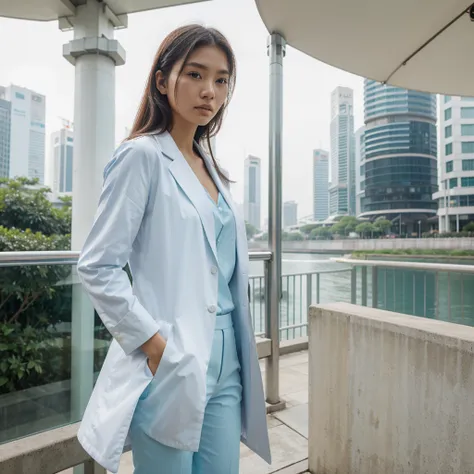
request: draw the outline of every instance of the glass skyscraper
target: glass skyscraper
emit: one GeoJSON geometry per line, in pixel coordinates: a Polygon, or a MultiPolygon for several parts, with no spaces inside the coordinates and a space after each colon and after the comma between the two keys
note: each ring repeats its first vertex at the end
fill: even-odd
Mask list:
{"type": "Polygon", "coordinates": [[[10,138],[11,116],[11,103],[7,101],[0,98],[0,177],[6,178],[9,176],[10,160],[10,138]]]}
{"type": "Polygon", "coordinates": [[[371,80],[365,80],[364,89],[365,127],[363,153],[361,157],[361,216],[372,218],[383,216],[392,220],[399,218],[402,223],[402,232],[411,234],[420,230],[420,226],[427,228],[427,219],[436,215],[437,205],[432,196],[437,189],[437,143],[436,120],[436,97],[431,94],[406,90],[381,84],[371,80]]]}
{"type": "Polygon", "coordinates": [[[331,216],[354,215],[356,210],[355,160],[354,137],[353,94],[353,90],[345,87],[338,87],[332,92],[331,101],[331,119],[330,132],[331,136],[330,165],[329,206],[329,212],[331,216]]]}

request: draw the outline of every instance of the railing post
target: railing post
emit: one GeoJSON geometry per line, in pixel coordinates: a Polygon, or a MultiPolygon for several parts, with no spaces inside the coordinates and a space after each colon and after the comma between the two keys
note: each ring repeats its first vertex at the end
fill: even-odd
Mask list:
{"type": "Polygon", "coordinates": [[[107,474],[107,470],[98,464],[93,460],[92,460],[85,462],[83,466],[84,474],[107,474]]]}
{"type": "MultiPolygon", "coordinates": [[[[308,316],[309,308],[312,303],[312,274],[307,272],[306,277],[306,282],[307,286],[306,291],[306,307],[305,311],[308,316]]],[[[307,317],[307,321],[309,324],[309,321],[307,317]]]]}
{"type": "Polygon", "coordinates": [[[316,276],[316,303],[319,304],[320,302],[320,273],[317,273],[316,276]]]}
{"type": "Polygon", "coordinates": [[[378,305],[378,270],[377,266],[373,266],[372,269],[372,307],[377,309],[378,305]]]}
{"type": "Polygon", "coordinates": [[[367,268],[368,267],[364,266],[361,269],[362,274],[361,275],[361,302],[362,306],[367,306],[367,268]]]}
{"type": "Polygon", "coordinates": [[[351,270],[351,303],[353,304],[357,304],[357,269],[354,265],[351,270]]]}
{"type": "Polygon", "coordinates": [[[266,359],[266,392],[267,402],[271,404],[280,404],[279,389],[279,332],[278,327],[280,319],[281,275],[282,192],[282,137],[283,115],[283,61],[286,43],[283,37],[274,32],[269,38],[267,48],[270,70],[270,99],[269,122],[269,199],[268,232],[269,243],[272,257],[267,285],[270,286],[268,323],[266,328],[267,336],[271,338],[272,355],[266,359]]]}

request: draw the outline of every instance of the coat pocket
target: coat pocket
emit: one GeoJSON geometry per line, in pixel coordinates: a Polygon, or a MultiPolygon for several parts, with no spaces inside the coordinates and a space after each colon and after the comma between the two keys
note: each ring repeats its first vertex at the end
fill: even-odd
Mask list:
{"type": "Polygon", "coordinates": [[[146,375],[150,378],[150,382],[140,396],[139,400],[143,400],[147,398],[150,392],[157,383],[159,383],[160,377],[163,370],[163,366],[165,365],[171,351],[171,345],[173,344],[172,331],[172,326],[167,323],[160,332],[161,336],[166,339],[166,345],[159,364],[156,371],[154,375],[152,373],[148,365],[148,359],[145,360],[145,371],[146,375]]]}

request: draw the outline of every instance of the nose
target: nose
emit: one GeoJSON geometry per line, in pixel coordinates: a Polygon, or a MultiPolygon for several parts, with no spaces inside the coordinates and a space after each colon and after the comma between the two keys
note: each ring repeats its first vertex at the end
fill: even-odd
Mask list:
{"type": "Polygon", "coordinates": [[[209,100],[213,99],[215,96],[215,90],[214,88],[215,86],[213,81],[207,81],[203,82],[203,87],[201,91],[201,98],[209,100]]]}

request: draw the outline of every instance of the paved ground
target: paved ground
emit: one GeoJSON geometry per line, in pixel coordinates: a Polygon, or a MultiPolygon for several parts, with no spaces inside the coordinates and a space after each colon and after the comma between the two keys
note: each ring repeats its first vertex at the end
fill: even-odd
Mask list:
{"type": "MultiPolygon", "coordinates": [[[[268,474],[272,473],[285,474],[300,474],[307,473],[308,465],[307,461],[308,455],[308,357],[307,350],[282,357],[280,361],[280,392],[287,403],[287,409],[268,416],[268,423],[272,454],[272,466],[268,465],[245,446],[241,445],[241,463],[240,474],[268,474]]],[[[122,458],[119,474],[133,474],[133,467],[131,454],[127,452],[122,458]]],[[[261,365],[263,372],[265,367],[263,361],[261,365]]]]}

